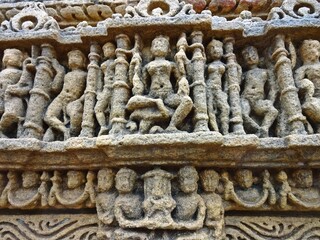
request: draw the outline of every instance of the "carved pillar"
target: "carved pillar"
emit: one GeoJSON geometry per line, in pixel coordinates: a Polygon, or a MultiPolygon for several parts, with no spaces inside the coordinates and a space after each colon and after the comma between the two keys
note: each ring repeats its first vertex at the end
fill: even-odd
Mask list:
{"type": "Polygon", "coordinates": [[[28,138],[33,138],[42,139],[44,133],[43,124],[43,118],[47,107],[50,102],[51,97],[50,96],[51,84],[54,77],[54,70],[52,67],[52,60],[55,56],[54,48],[49,44],[41,44],[41,56],[38,57],[37,60],[36,72],[34,80],[33,88],[30,92],[30,98],[26,114],[25,121],[23,126],[25,129],[21,137],[28,138]]]}
{"type": "MultiPolygon", "coordinates": [[[[206,60],[204,56],[204,50],[199,47],[195,47],[193,53],[192,61],[193,69],[193,84],[192,82],[193,90],[193,98],[195,109],[195,114],[194,119],[195,125],[194,132],[205,131],[209,131],[208,124],[208,119],[206,95],[206,87],[204,75],[205,67],[206,60]]],[[[200,31],[194,31],[191,35],[193,44],[202,44],[203,38],[203,33],[200,31]]]]}
{"type": "Polygon", "coordinates": [[[125,126],[127,122],[126,117],[126,105],[130,97],[130,92],[131,92],[129,84],[128,74],[129,64],[127,58],[127,54],[129,53],[130,45],[130,40],[128,36],[124,34],[120,34],[116,37],[117,47],[116,51],[115,70],[115,75],[114,79],[112,100],[110,118],[112,129],[111,127],[110,133],[113,134],[123,133],[125,130],[125,126]]]}
{"type": "Polygon", "coordinates": [[[292,134],[306,134],[306,133],[303,121],[305,121],[305,117],[302,115],[302,111],[296,87],[294,81],[292,70],[291,61],[288,57],[289,54],[285,47],[285,35],[280,34],[275,37],[275,41],[274,50],[272,57],[275,64],[275,72],[277,76],[277,79],[281,93],[281,105],[284,112],[287,118],[287,122],[289,126],[289,132],[286,133],[287,135],[292,134]]]}
{"type": "Polygon", "coordinates": [[[234,43],[235,41],[233,37],[229,37],[224,39],[225,52],[225,56],[227,60],[227,69],[226,73],[228,88],[231,117],[230,120],[232,133],[237,134],[245,134],[243,126],[242,112],[241,108],[240,99],[240,94],[241,72],[241,68],[237,62],[235,53],[233,53],[234,49],[234,43]]]}
{"type": "Polygon", "coordinates": [[[88,66],[88,73],[87,77],[85,94],[84,107],[83,117],[82,124],[82,128],[80,136],[83,137],[95,137],[94,112],[94,108],[96,101],[96,92],[97,80],[99,77],[99,69],[100,51],[101,53],[100,46],[96,43],[92,43],[91,45],[89,57],[90,63],[88,66]]]}

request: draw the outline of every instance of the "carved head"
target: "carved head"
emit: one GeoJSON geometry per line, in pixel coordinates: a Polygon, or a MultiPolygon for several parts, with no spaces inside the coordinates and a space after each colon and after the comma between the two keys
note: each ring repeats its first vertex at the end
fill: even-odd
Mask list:
{"type": "Polygon", "coordinates": [[[114,184],[114,174],[112,170],[110,169],[103,169],[99,171],[97,175],[97,191],[100,192],[106,192],[112,188],[114,184]]]}
{"type": "Polygon", "coordinates": [[[203,190],[206,192],[214,192],[216,189],[218,185],[220,177],[218,173],[216,171],[212,170],[205,170],[200,174],[200,178],[203,188],[203,190]]]}
{"type": "Polygon", "coordinates": [[[313,183],[313,175],[312,170],[302,169],[295,171],[292,175],[292,179],[294,182],[296,187],[305,188],[307,188],[312,187],[313,183]]]}
{"type": "Polygon", "coordinates": [[[248,66],[257,65],[259,62],[259,56],[257,48],[253,46],[246,46],[242,51],[242,55],[245,62],[248,66]]]}
{"type": "Polygon", "coordinates": [[[79,171],[68,171],[67,176],[67,185],[69,189],[74,189],[79,187],[86,182],[85,174],[83,172],[79,171]]]}
{"type": "Polygon", "coordinates": [[[223,43],[220,41],[215,39],[211,39],[213,40],[207,45],[207,49],[206,50],[208,58],[212,60],[218,60],[222,58],[223,54],[223,43]]]}
{"type": "Polygon", "coordinates": [[[127,193],[132,192],[133,189],[136,181],[137,179],[137,174],[133,170],[126,168],[122,168],[117,172],[115,180],[115,186],[117,190],[121,193],[127,193]]]}
{"type": "Polygon", "coordinates": [[[4,49],[3,64],[3,68],[11,67],[16,68],[20,68],[22,65],[23,60],[24,56],[24,55],[20,50],[16,49],[6,49],[5,51],[4,49]]]}
{"type": "Polygon", "coordinates": [[[70,69],[75,70],[73,69],[78,69],[85,68],[86,66],[86,58],[84,54],[79,50],[73,50],[68,53],[68,65],[70,69]]]}
{"type": "Polygon", "coordinates": [[[104,57],[108,59],[115,58],[115,52],[116,48],[115,44],[114,44],[111,42],[107,42],[107,43],[103,45],[102,50],[103,48],[104,57]]]}
{"type": "Polygon", "coordinates": [[[199,178],[198,174],[195,168],[191,166],[187,166],[182,168],[181,168],[178,173],[178,178],[180,189],[185,193],[191,193],[197,191],[198,186],[197,181],[198,183],[199,178]]]}
{"type": "Polygon", "coordinates": [[[170,39],[166,36],[160,35],[161,36],[157,36],[152,42],[151,49],[152,54],[156,57],[164,57],[168,54],[170,45],[169,40],[170,39]]]}
{"type": "Polygon", "coordinates": [[[235,179],[240,187],[244,189],[247,189],[252,187],[254,181],[252,171],[247,169],[243,169],[236,171],[235,178],[235,179]]]}
{"type": "Polygon", "coordinates": [[[37,187],[39,185],[40,181],[40,174],[36,172],[32,171],[26,171],[22,173],[22,187],[25,188],[30,188],[37,187]]]}
{"type": "Polygon", "coordinates": [[[320,44],[318,40],[304,40],[300,48],[300,55],[303,62],[304,63],[312,62],[311,63],[317,62],[319,61],[320,49],[320,44]]]}

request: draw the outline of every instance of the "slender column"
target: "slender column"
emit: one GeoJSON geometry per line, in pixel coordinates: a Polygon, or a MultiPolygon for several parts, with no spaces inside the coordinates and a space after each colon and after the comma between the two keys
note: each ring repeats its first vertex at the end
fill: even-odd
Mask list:
{"type": "Polygon", "coordinates": [[[206,89],[205,78],[204,76],[206,59],[204,55],[204,49],[202,44],[203,38],[203,33],[200,31],[195,31],[191,34],[192,42],[192,46],[196,46],[194,48],[192,59],[193,73],[193,84],[192,82],[193,90],[193,100],[195,108],[195,113],[194,118],[195,126],[194,131],[197,132],[205,131],[209,131],[208,122],[209,119],[207,111],[207,106],[206,89]]]}
{"type": "Polygon", "coordinates": [[[99,45],[96,43],[92,43],[91,45],[89,57],[90,63],[88,66],[88,73],[86,83],[86,89],[84,95],[85,95],[84,104],[83,116],[82,123],[82,129],[80,135],[82,137],[95,137],[95,131],[94,108],[96,101],[96,95],[97,81],[99,77],[99,63],[101,50],[99,45]]]}
{"type": "Polygon", "coordinates": [[[33,138],[42,139],[44,133],[43,124],[43,118],[47,107],[51,99],[50,94],[51,88],[51,84],[54,77],[54,70],[52,67],[52,60],[55,56],[54,49],[50,44],[44,44],[41,46],[42,50],[41,55],[37,59],[36,73],[35,75],[33,88],[30,92],[30,98],[23,127],[24,127],[24,131],[22,135],[23,138],[33,138]]]}
{"type": "Polygon", "coordinates": [[[302,114],[302,110],[294,80],[292,70],[292,66],[291,61],[288,57],[289,54],[285,47],[285,35],[280,34],[275,37],[275,41],[274,50],[272,57],[275,64],[275,72],[277,76],[277,82],[279,86],[281,93],[281,106],[286,116],[289,127],[290,128],[288,134],[306,134],[304,123],[306,119],[302,114]]]}
{"type": "Polygon", "coordinates": [[[233,37],[229,37],[224,40],[225,55],[227,62],[227,66],[226,75],[228,87],[229,100],[231,116],[230,121],[231,125],[230,128],[233,134],[245,134],[243,126],[242,111],[240,101],[240,93],[241,75],[242,73],[240,65],[237,63],[236,56],[234,53],[234,42],[235,42],[233,37]]]}
{"type": "Polygon", "coordinates": [[[124,34],[121,34],[116,37],[117,47],[116,51],[115,70],[115,75],[114,79],[112,100],[110,118],[112,128],[111,126],[110,134],[116,134],[123,133],[125,130],[127,121],[126,118],[126,105],[130,97],[131,90],[128,75],[129,64],[128,61],[127,56],[130,52],[130,40],[128,36],[124,34]]]}

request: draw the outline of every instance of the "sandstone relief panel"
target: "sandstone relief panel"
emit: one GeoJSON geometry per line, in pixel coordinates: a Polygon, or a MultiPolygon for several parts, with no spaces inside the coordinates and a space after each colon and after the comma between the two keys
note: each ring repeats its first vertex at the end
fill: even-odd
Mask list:
{"type": "Polygon", "coordinates": [[[71,50],[57,59],[55,50],[51,44],[44,44],[27,49],[8,48],[3,51],[3,61],[1,75],[1,138],[34,138],[45,141],[66,140],[72,137],[92,137],[104,135],[145,134],[191,132],[211,132],[224,135],[233,134],[254,134],[261,138],[270,137],[281,137],[291,134],[313,134],[318,132],[319,120],[317,116],[317,84],[319,60],[319,40],[309,40],[297,41],[296,46],[282,35],[276,36],[265,51],[260,47],[249,45],[235,49],[234,39],[204,39],[201,31],[194,31],[190,35],[183,33],[176,40],[164,35],[159,35],[144,42],[138,34],[132,38],[124,34],[117,35],[115,39],[100,46],[94,43],[87,58],[87,52],[77,49],[71,50]],[[292,59],[288,59],[288,50],[292,59]],[[61,62],[67,62],[64,66],[61,62]]]}
{"type": "Polygon", "coordinates": [[[320,187],[319,183],[320,79],[320,4],[318,0],[270,0],[266,1],[228,0],[176,0],[52,1],[8,1],[0,1],[0,143],[0,239],[92,239],[130,240],[289,239],[319,239],[320,187]]]}
{"type": "Polygon", "coordinates": [[[198,170],[191,166],[185,166],[175,171],[156,168],[146,171],[136,171],[130,168],[112,169],[108,168],[97,171],[72,171],[36,172],[32,171],[20,172],[11,171],[1,173],[1,208],[24,209],[96,209],[98,221],[97,236],[102,239],[224,239],[227,231],[225,227],[226,215],[231,211],[247,210],[283,212],[308,211],[316,212],[320,211],[320,192],[317,179],[318,170],[302,169],[285,171],[241,169],[225,171],[210,169],[198,170]]]}

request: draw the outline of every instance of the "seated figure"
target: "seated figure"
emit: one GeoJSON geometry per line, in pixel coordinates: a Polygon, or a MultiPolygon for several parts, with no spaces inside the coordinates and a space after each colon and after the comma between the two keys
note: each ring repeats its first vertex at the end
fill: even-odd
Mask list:
{"type": "Polygon", "coordinates": [[[139,133],[153,133],[162,131],[165,127],[167,132],[176,132],[192,109],[193,105],[191,98],[179,89],[186,86],[179,84],[181,77],[179,72],[175,63],[167,60],[166,57],[169,52],[170,43],[168,37],[160,35],[152,41],[151,51],[154,57],[154,60],[148,63],[143,69],[141,84],[143,84],[144,96],[137,94],[130,99],[127,105],[127,109],[132,112],[130,116],[130,120],[139,122],[139,133]],[[178,92],[176,94],[171,83],[171,75],[173,74],[179,86],[178,92]],[[150,78],[150,88],[148,83],[150,78]]]}

